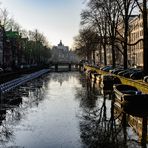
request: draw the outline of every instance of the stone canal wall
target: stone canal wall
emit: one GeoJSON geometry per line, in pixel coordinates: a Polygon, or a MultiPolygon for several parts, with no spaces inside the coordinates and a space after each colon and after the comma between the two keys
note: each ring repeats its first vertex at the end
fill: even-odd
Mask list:
{"type": "MultiPolygon", "coordinates": [[[[148,83],[147,82],[143,82],[143,80],[134,80],[130,79],[117,75],[116,75],[121,81],[123,84],[127,84],[133,86],[134,86],[138,89],[144,93],[148,93],[148,83]]],[[[110,73],[101,70],[97,68],[89,66],[85,66],[84,69],[95,71],[100,74],[108,74],[110,73]]]]}

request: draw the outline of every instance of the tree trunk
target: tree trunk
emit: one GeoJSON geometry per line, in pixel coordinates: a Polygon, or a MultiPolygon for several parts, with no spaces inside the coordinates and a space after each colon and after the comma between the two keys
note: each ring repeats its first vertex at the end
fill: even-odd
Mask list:
{"type": "Polygon", "coordinates": [[[147,45],[148,37],[147,22],[147,11],[146,4],[146,0],[143,0],[143,38],[144,36],[143,43],[143,48],[144,46],[143,53],[143,61],[144,65],[143,69],[145,74],[148,74],[148,43],[147,45]]]}
{"type": "Polygon", "coordinates": [[[115,69],[115,48],[114,50],[115,46],[114,45],[115,41],[116,40],[112,39],[112,65],[115,69]]]}
{"type": "Polygon", "coordinates": [[[104,43],[103,47],[104,51],[104,65],[107,65],[106,52],[106,45],[104,43]]]}
{"type": "Polygon", "coordinates": [[[128,66],[127,65],[128,58],[127,53],[127,41],[128,27],[128,21],[126,19],[125,26],[124,39],[124,69],[127,69],[128,66]]]}
{"type": "Polygon", "coordinates": [[[100,43],[99,48],[99,60],[101,66],[102,63],[102,47],[100,43]]]}
{"type": "Polygon", "coordinates": [[[128,58],[127,53],[127,45],[128,39],[127,41],[128,31],[128,10],[127,6],[128,8],[126,0],[124,4],[125,8],[125,18],[124,22],[125,20],[124,25],[124,29],[125,27],[124,34],[124,47],[123,45],[124,49],[124,58],[123,56],[124,60],[124,69],[127,69],[128,66],[127,65],[128,58]]]}
{"type": "Polygon", "coordinates": [[[114,28],[115,30],[114,25],[115,27],[115,22],[113,20],[113,26],[112,24],[113,27],[111,29],[112,34],[111,41],[111,46],[112,50],[111,48],[112,54],[112,66],[115,67],[115,48],[114,50],[115,46],[115,32],[114,28]]]}
{"type": "Polygon", "coordinates": [[[93,64],[96,64],[95,51],[94,49],[93,52],[93,64]]]}

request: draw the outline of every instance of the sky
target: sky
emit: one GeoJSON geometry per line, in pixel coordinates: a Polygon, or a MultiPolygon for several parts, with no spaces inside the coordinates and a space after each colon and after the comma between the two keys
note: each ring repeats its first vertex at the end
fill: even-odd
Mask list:
{"type": "Polygon", "coordinates": [[[23,29],[30,30],[34,31],[33,30],[37,29],[47,37],[47,39],[51,45],[57,45],[62,39],[63,44],[66,46],[72,47],[73,43],[73,37],[77,35],[78,35],[79,30],[80,26],[80,14],[82,10],[84,7],[84,0],[0,0],[1,4],[0,8],[6,8],[9,13],[9,16],[13,18],[16,22],[20,24],[23,29]]]}

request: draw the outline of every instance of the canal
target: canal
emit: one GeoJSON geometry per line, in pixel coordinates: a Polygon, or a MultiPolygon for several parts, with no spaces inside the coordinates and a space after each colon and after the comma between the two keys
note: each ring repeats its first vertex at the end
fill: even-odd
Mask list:
{"type": "Polygon", "coordinates": [[[1,96],[0,111],[0,147],[5,148],[98,148],[135,148],[146,147],[146,143],[143,142],[142,147],[139,141],[139,137],[133,129],[126,123],[122,122],[123,116],[114,112],[113,98],[112,94],[104,92],[98,87],[98,84],[91,81],[83,74],[76,72],[62,72],[60,73],[50,73],[40,78],[33,80],[22,86],[8,93],[1,96]]]}

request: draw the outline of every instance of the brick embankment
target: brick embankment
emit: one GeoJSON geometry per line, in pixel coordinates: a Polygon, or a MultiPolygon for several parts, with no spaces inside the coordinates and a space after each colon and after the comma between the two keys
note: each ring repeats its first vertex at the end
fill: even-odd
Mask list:
{"type": "MultiPolygon", "coordinates": [[[[120,79],[123,84],[127,84],[133,86],[134,86],[144,93],[147,93],[148,95],[148,83],[144,82],[142,81],[144,80],[134,80],[127,78],[117,75],[114,76],[117,76],[119,79],[120,77],[120,79]]],[[[89,66],[85,66],[85,69],[90,70],[96,71],[97,73],[102,74],[108,74],[110,73],[101,70],[97,68],[89,66]]]]}

